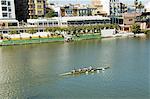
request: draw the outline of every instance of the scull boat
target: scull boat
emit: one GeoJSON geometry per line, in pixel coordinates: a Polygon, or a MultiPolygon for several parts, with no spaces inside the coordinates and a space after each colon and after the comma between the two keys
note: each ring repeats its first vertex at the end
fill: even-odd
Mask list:
{"type": "Polygon", "coordinates": [[[109,66],[105,67],[102,67],[94,68],[90,66],[91,67],[86,68],[76,69],[69,71],[71,72],[67,72],[59,75],[63,76],[72,75],[76,75],[85,73],[87,73],[85,74],[94,72],[98,71],[96,72],[107,70],[105,69],[111,68],[109,66]]]}

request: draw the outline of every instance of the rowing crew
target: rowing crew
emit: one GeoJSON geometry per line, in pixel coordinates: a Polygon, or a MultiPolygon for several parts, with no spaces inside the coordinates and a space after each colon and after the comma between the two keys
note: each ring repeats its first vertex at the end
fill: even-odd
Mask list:
{"type": "Polygon", "coordinates": [[[85,73],[97,71],[99,72],[99,70],[103,70],[104,72],[105,68],[101,68],[97,69],[99,68],[94,68],[91,66],[87,68],[86,67],[82,69],[75,70],[75,69],[71,71],[72,74],[77,73],[84,73],[85,71],[85,73]]]}

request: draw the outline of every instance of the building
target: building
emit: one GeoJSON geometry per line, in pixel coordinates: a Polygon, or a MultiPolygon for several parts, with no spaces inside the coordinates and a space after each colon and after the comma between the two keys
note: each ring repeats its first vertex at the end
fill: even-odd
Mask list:
{"type": "Polygon", "coordinates": [[[40,17],[44,17],[44,16],[46,13],[46,2],[48,1],[44,0],[29,0],[28,3],[29,19],[30,18],[35,18],[40,17]]]}
{"type": "Polygon", "coordinates": [[[141,15],[136,18],[136,23],[138,23],[139,24],[141,29],[143,30],[144,29],[150,29],[150,12],[143,12],[141,15]]]}
{"type": "Polygon", "coordinates": [[[88,7],[87,7],[80,7],[80,9],[79,7],[77,11],[78,15],[79,16],[92,16],[92,12],[96,9],[88,7]]]}
{"type": "Polygon", "coordinates": [[[46,27],[55,27],[60,25],[59,20],[59,18],[55,17],[54,18],[50,18],[46,19],[43,18],[39,19],[28,19],[27,21],[28,27],[36,27],[40,28],[43,27],[41,28],[46,27]]]}
{"type": "Polygon", "coordinates": [[[110,18],[106,17],[98,16],[86,16],[84,17],[80,16],[76,16],[74,17],[55,17],[47,19],[28,19],[27,22],[28,26],[31,27],[36,27],[43,28],[57,26],[78,26],[82,25],[82,26],[86,25],[90,25],[105,24],[110,24],[110,18]]]}
{"type": "Polygon", "coordinates": [[[53,4],[55,3],[51,3],[47,5],[47,8],[55,10],[54,11],[56,16],[59,17],[61,16],[61,12],[60,8],[62,8],[58,5],[53,4]]]}
{"type": "Polygon", "coordinates": [[[15,13],[14,0],[0,0],[0,19],[15,19],[16,18],[15,13]]]}
{"type": "Polygon", "coordinates": [[[77,16],[78,14],[77,15],[77,10],[78,8],[73,5],[69,4],[71,5],[67,5],[65,6],[60,8],[61,14],[62,17],[66,17],[77,16]]]}
{"type": "Polygon", "coordinates": [[[45,15],[46,11],[46,0],[14,0],[15,2],[15,7],[16,15],[16,19],[19,21],[24,21],[26,22],[28,18],[32,18],[43,17],[45,15]]]}
{"type": "Polygon", "coordinates": [[[88,5],[81,5],[79,4],[75,6],[78,8],[77,11],[78,16],[92,16],[92,13],[95,9],[96,11],[96,9],[88,5]]]}
{"type": "Polygon", "coordinates": [[[14,0],[15,4],[15,13],[16,11],[15,15],[16,13],[16,18],[18,21],[22,21],[26,22],[28,18],[28,0],[14,0]]]}
{"type": "MultiPolygon", "coordinates": [[[[96,9],[89,6],[90,5],[86,5],[74,4],[76,5],[68,4],[70,5],[61,6],[60,9],[60,16],[64,17],[79,16],[92,16],[92,14],[93,10],[94,10],[96,9]]],[[[59,7],[57,6],[56,5],[54,9],[54,6],[53,9],[56,10],[54,11],[58,13],[58,17],[59,15],[59,7]]]]}
{"type": "Polygon", "coordinates": [[[124,31],[131,31],[131,27],[133,23],[134,24],[136,22],[136,18],[139,16],[141,16],[141,14],[139,13],[124,13],[123,16],[123,25],[119,25],[121,26],[121,30],[124,31]]]}
{"type": "Polygon", "coordinates": [[[120,0],[110,0],[110,8],[109,6],[110,10],[111,23],[114,24],[114,23],[117,24],[122,24],[123,19],[122,16],[123,13],[127,12],[127,6],[119,1],[120,0]]]}
{"type": "Polygon", "coordinates": [[[110,0],[110,16],[120,16],[120,4],[119,0],[110,0]]]}
{"type": "Polygon", "coordinates": [[[116,30],[114,29],[105,29],[101,30],[101,37],[106,38],[110,37],[114,37],[115,33],[116,35],[116,30]]]}
{"type": "Polygon", "coordinates": [[[110,18],[109,17],[95,16],[87,16],[81,17],[83,16],[80,16],[76,17],[66,17],[62,18],[61,24],[63,25],[64,24],[68,26],[78,26],[83,25],[81,26],[87,25],[91,25],[106,24],[110,24],[110,18]]]}
{"type": "Polygon", "coordinates": [[[14,19],[8,20],[9,19],[5,20],[0,20],[0,34],[3,33],[9,33],[9,29],[12,28],[13,28],[13,30],[18,27],[19,27],[19,23],[18,20],[14,19]]]}
{"type": "Polygon", "coordinates": [[[2,24],[0,29],[0,33],[9,33],[11,31],[15,30],[20,33],[23,33],[30,29],[34,28],[33,27],[40,32],[42,32],[48,27],[59,27],[76,26],[84,26],[95,25],[106,24],[110,24],[110,19],[109,17],[95,16],[86,16],[84,17],[80,16],[77,16],[73,17],[61,17],[45,18],[31,19],[27,19],[27,24],[23,26],[19,26],[19,22],[16,20],[2,20],[1,22],[5,23],[5,25],[2,24]]]}
{"type": "Polygon", "coordinates": [[[92,0],[92,5],[91,6],[96,9],[93,11],[93,15],[99,15],[108,16],[110,14],[109,7],[109,0],[92,0]]]}
{"type": "MultiPolygon", "coordinates": [[[[15,11],[14,0],[0,0],[0,29],[3,30],[6,28],[16,27],[19,26],[19,22],[15,19],[16,17],[15,15],[15,11]]],[[[7,33],[7,31],[2,31],[4,32],[0,31],[0,33],[7,33]]]]}

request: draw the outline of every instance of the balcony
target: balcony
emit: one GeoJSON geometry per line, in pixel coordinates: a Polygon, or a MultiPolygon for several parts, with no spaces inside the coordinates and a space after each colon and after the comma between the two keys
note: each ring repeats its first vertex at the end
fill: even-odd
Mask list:
{"type": "Polygon", "coordinates": [[[34,10],[36,8],[30,7],[29,6],[28,10],[34,10]]]}
{"type": "Polygon", "coordinates": [[[150,22],[150,18],[136,18],[136,20],[134,21],[139,22],[150,22]]]}
{"type": "Polygon", "coordinates": [[[34,2],[28,2],[29,6],[30,5],[34,4],[34,2]]]}

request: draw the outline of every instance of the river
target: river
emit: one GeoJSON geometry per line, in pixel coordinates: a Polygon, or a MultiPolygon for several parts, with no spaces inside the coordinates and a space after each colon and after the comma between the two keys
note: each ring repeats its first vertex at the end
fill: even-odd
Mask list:
{"type": "Polygon", "coordinates": [[[14,46],[6,46],[0,47],[0,99],[149,99],[150,97],[150,39],[146,38],[124,38],[120,39],[119,38],[115,39],[106,39],[98,40],[100,39],[91,40],[87,40],[71,42],[58,42],[39,44],[24,45],[14,46]],[[110,65],[110,68],[104,71],[104,72],[85,74],[74,76],[60,76],[59,74],[67,72],[75,68],[75,69],[91,66],[98,67],[104,66],[104,64],[110,65]]]}

